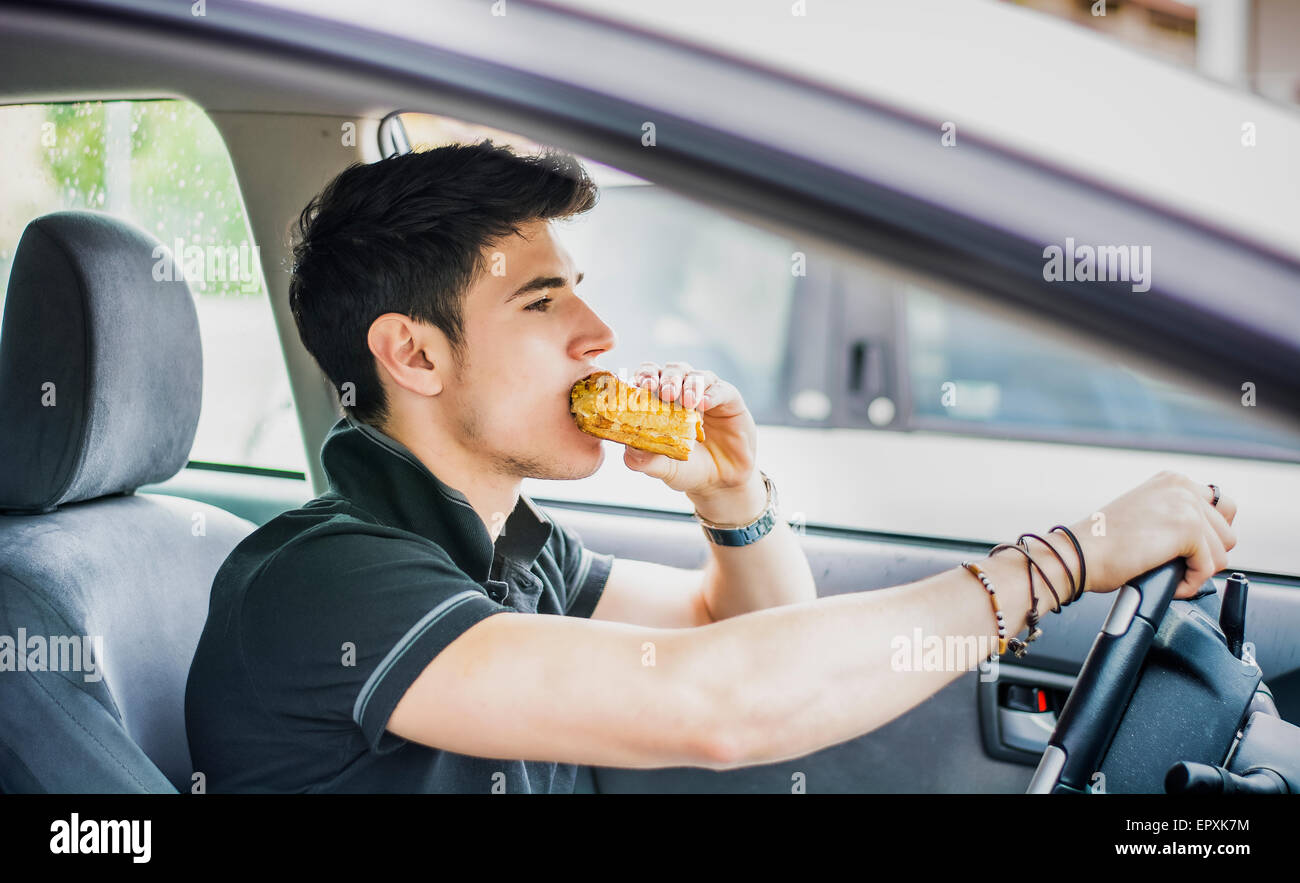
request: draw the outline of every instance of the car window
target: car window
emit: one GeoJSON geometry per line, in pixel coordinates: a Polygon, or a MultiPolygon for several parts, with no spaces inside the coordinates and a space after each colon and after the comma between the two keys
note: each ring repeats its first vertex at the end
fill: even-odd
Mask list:
{"type": "Polygon", "coordinates": [[[47,213],[67,209],[88,209],[107,212],[132,222],[158,238],[172,253],[173,261],[161,259],[154,272],[184,274],[195,296],[204,356],[203,407],[189,460],[200,463],[306,472],[305,455],[281,349],[236,180],[223,141],[210,119],[193,103],[174,100],[65,103],[0,107],[0,159],[5,166],[6,186],[0,204],[0,303],[4,295],[15,250],[27,222],[47,213]]]}
{"type": "Polygon", "coordinates": [[[919,286],[899,283],[898,291],[905,304],[906,370],[910,378],[912,427],[961,432],[994,433],[1003,437],[1046,438],[1094,443],[1193,450],[1217,454],[1261,455],[1270,447],[1281,449],[1276,453],[1300,452],[1300,437],[1243,419],[1243,409],[1211,403],[1171,383],[1147,375],[1121,362],[1086,352],[969,305],[944,298],[919,286]]]}
{"type": "MultiPolygon", "coordinates": [[[[601,190],[593,211],[557,225],[557,235],[587,275],[579,291],[618,335],[617,346],[598,361],[608,369],[634,371],[641,360],[684,360],[736,383],[759,424],[759,462],[778,485],[782,516],[796,529],[854,530],[994,543],[1085,515],[1159,471],[1169,469],[1229,488],[1241,506],[1233,565],[1265,572],[1300,574],[1290,549],[1295,497],[1300,494],[1300,434],[1275,429],[1255,418],[1250,407],[1212,403],[1175,379],[1157,378],[1049,327],[980,306],[975,292],[892,262],[888,255],[860,255],[774,234],[766,227],[582,158],[601,190]]],[[[688,498],[624,466],[621,445],[606,441],[606,458],[596,473],[579,481],[525,479],[523,490],[539,501],[690,513],[688,498]]],[[[540,146],[525,138],[460,122],[414,114],[413,149],[488,136],[527,151],[540,146]]]]}

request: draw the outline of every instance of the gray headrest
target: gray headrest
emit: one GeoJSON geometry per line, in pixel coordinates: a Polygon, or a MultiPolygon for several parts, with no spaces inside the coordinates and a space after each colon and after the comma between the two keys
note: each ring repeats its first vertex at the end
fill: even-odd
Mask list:
{"type": "Polygon", "coordinates": [[[196,310],[186,281],[158,281],[153,276],[164,247],[148,233],[111,215],[88,211],[63,211],[39,217],[26,227],[13,258],[0,344],[0,511],[49,512],[59,505],[124,492],[171,477],[185,465],[192,446],[202,399],[202,355],[196,310]]]}

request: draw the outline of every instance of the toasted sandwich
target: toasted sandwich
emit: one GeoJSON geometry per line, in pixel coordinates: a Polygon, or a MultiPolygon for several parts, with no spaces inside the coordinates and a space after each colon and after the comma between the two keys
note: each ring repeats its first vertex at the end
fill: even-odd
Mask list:
{"type": "Polygon", "coordinates": [[[695,441],[703,442],[705,438],[700,411],[682,406],[679,401],[665,402],[656,392],[631,386],[609,371],[599,371],[589,375],[576,383],[571,390],[571,412],[579,428],[588,434],[682,461],[689,459],[695,441]]]}

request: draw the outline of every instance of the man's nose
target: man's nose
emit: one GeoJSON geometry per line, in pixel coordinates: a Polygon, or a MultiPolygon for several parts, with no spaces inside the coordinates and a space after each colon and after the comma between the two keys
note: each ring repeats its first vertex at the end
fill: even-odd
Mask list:
{"type": "Polygon", "coordinates": [[[584,303],[583,332],[578,339],[582,357],[591,358],[602,353],[613,349],[617,344],[617,334],[609,325],[605,323],[593,309],[584,303]]]}

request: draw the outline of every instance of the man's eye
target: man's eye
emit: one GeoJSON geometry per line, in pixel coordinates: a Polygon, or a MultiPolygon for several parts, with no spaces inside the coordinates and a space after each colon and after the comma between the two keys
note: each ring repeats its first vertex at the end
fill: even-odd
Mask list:
{"type": "Polygon", "coordinates": [[[547,311],[551,302],[551,298],[545,297],[529,305],[524,309],[529,310],[533,310],[543,312],[547,311]]]}

